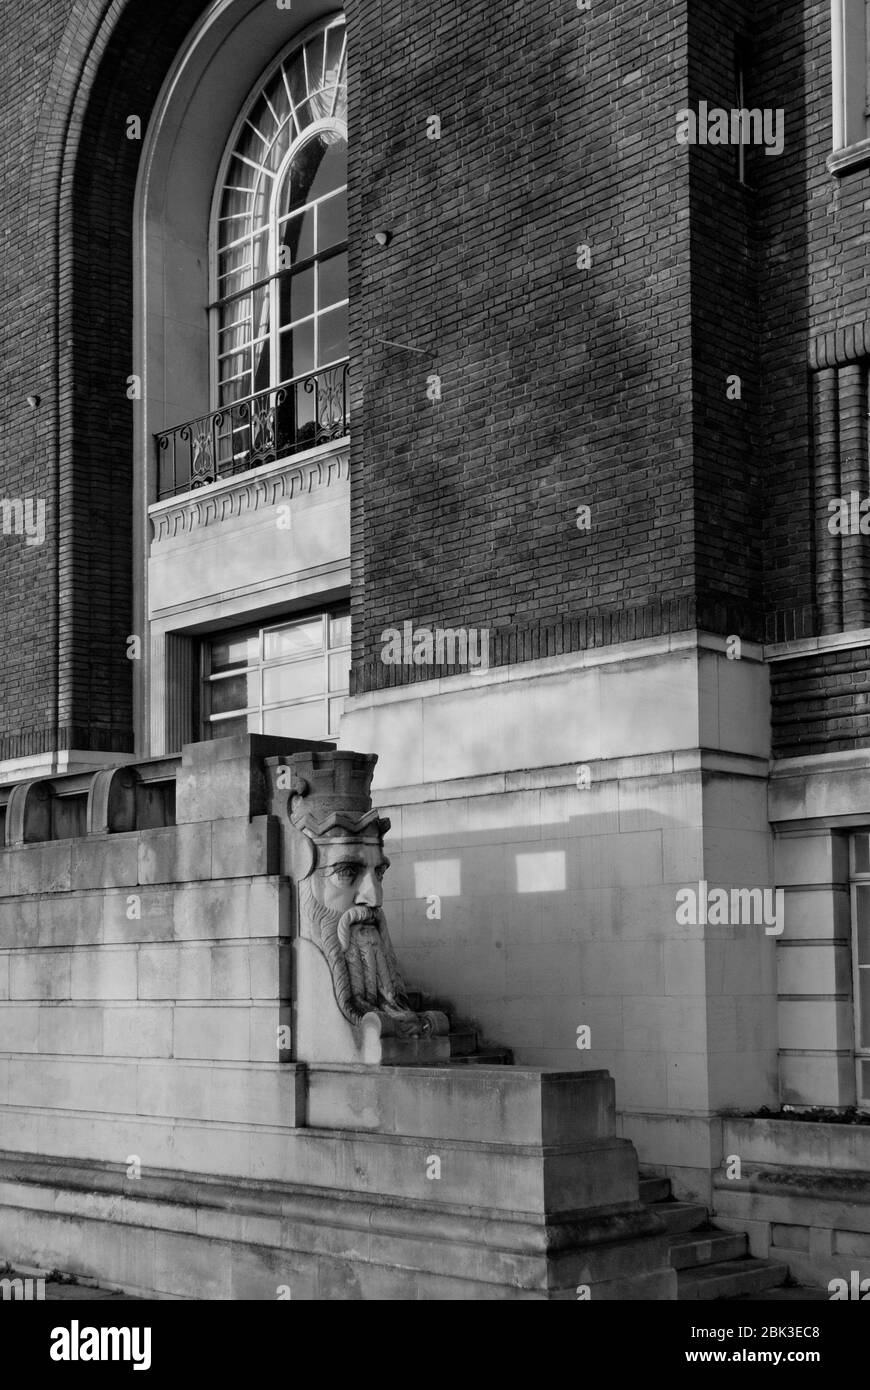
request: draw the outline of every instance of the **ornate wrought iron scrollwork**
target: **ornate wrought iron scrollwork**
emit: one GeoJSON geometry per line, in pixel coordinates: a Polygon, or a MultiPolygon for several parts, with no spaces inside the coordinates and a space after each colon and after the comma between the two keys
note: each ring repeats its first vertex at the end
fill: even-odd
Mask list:
{"type": "Polygon", "coordinates": [[[160,484],[157,492],[160,499],[212,484],[225,477],[244,473],[278,459],[344,436],[348,429],[347,363],[341,363],[225,406],[218,411],[157,435],[160,484]],[[313,398],[313,420],[308,411],[303,414],[299,388],[313,398]]]}
{"type": "Polygon", "coordinates": [[[305,392],[314,394],[315,442],[319,444],[344,436],[347,429],[347,364],[343,363],[314,374],[304,379],[303,388],[305,392]]]}

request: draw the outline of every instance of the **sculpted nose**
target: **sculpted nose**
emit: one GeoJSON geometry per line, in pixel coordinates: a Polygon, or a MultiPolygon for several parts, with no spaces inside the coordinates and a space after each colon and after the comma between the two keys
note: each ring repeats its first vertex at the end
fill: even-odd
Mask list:
{"type": "Polygon", "coordinates": [[[383,900],[382,885],[372,870],[367,870],[363,876],[355,900],[357,905],[371,907],[380,907],[383,900]]]}

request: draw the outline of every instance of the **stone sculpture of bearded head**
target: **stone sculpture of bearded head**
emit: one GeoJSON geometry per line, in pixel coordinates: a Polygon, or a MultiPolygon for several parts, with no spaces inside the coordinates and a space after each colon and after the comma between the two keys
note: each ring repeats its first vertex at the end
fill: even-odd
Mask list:
{"type": "Polygon", "coordinates": [[[415,1011],[409,1001],[382,910],[382,880],[389,865],[382,843],[391,823],[372,808],[369,789],[377,757],[331,750],[294,755],[289,761],[292,771],[289,813],[294,832],[293,874],[298,886],[299,932],[318,946],[328,960],[336,1002],[346,1021],[359,1026],[368,1015],[379,1014],[383,1033],[403,1037],[425,1037],[440,1031],[441,1014],[415,1011]]]}

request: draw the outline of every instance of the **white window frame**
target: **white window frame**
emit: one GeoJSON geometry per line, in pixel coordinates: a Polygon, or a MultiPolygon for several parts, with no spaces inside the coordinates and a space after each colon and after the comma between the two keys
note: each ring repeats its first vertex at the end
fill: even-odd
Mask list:
{"type": "Polygon", "coordinates": [[[831,0],[831,33],[833,121],[833,150],[841,151],[868,139],[868,114],[870,110],[870,86],[867,81],[870,70],[870,0],[831,0]]]}
{"type": "MultiPolygon", "coordinates": [[[[339,11],[312,24],[295,36],[263,73],[249,94],[234,124],[218,170],[211,210],[209,233],[209,295],[210,391],[212,412],[220,409],[219,332],[219,254],[219,225],[222,197],[229,169],[245,122],[281,67],[302,50],[307,73],[306,45],[319,33],[341,24],[344,29],[339,69],[347,83],[347,30],[345,16],[339,11]]],[[[335,116],[333,112],[309,124],[300,131],[295,109],[291,113],[296,134],[273,182],[268,223],[259,230],[268,230],[268,276],[270,280],[270,357],[269,390],[280,385],[280,329],[277,318],[279,281],[278,270],[276,209],[279,192],[288,168],[301,148],[321,130],[331,129],[347,140],[347,125],[335,116]]]]}
{"type": "Polygon", "coordinates": [[[330,701],[348,699],[348,687],[332,691],[329,686],[330,657],[346,655],[350,658],[351,647],[350,642],[330,646],[330,621],[337,617],[349,617],[349,607],[345,604],[307,612],[295,613],[267,623],[253,623],[204,636],[200,648],[200,688],[203,705],[200,714],[200,738],[205,742],[221,735],[210,732],[218,725],[253,714],[257,716],[255,729],[248,728],[248,733],[263,733],[265,716],[275,711],[316,704],[320,704],[325,710],[327,731],[315,736],[322,741],[335,741],[338,732],[328,732],[330,701]],[[264,674],[268,671],[320,658],[324,663],[324,689],[318,693],[296,699],[266,702],[264,698],[264,674]],[[265,658],[266,635],[296,622],[310,622],[319,617],[322,625],[321,647],[318,651],[289,657],[265,658]],[[204,707],[207,696],[207,688],[224,681],[255,673],[257,684],[257,703],[215,716],[204,707]],[[208,654],[211,644],[225,637],[247,633],[252,636],[257,633],[257,654],[255,660],[223,672],[214,673],[210,670],[208,654]]]}
{"type": "Polygon", "coordinates": [[[867,1086],[867,1095],[863,1094],[863,1077],[865,1064],[870,1077],[870,1043],[862,1045],[861,977],[863,972],[870,972],[870,960],[865,964],[859,964],[858,919],[858,893],[870,894],[870,869],[859,871],[856,866],[858,838],[867,838],[866,832],[855,832],[850,837],[849,855],[850,873],[850,898],[853,999],[854,1055],[857,1103],[860,1110],[870,1110],[870,1080],[867,1086]]]}

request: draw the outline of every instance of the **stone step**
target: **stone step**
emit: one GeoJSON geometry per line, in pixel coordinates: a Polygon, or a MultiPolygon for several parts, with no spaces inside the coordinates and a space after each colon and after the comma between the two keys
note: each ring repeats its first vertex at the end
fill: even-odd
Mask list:
{"type": "Polygon", "coordinates": [[[694,1204],[674,1201],[655,1204],[654,1211],[663,1221],[669,1234],[676,1235],[706,1228],[709,1221],[708,1213],[705,1207],[694,1204]]]}
{"type": "Polygon", "coordinates": [[[830,1301],[830,1293],[825,1290],[812,1287],[800,1286],[778,1287],[760,1293],[739,1295],[731,1301],[776,1301],[780,1302],[789,1301],[830,1301]]]}
{"type": "Polygon", "coordinates": [[[669,1179],[665,1177],[654,1177],[641,1177],[639,1182],[640,1192],[640,1200],[647,1205],[669,1199],[671,1195],[671,1184],[669,1179]]]}
{"type": "Polygon", "coordinates": [[[737,1298],[743,1295],[755,1295],[783,1284],[788,1276],[786,1267],[770,1261],[747,1257],[680,1271],[678,1275],[678,1301],[707,1301],[737,1298]]]}
{"type": "Polygon", "coordinates": [[[473,1029],[452,1029],[449,1035],[451,1059],[468,1056],[477,1052],[478,1042],[477,1032],[473,1029]]]}
{"type": "Polygon", "coordinates": [[[492,1048],[486,1050],[463,1055],[452,1055],[449,1065],[482,1065],[513,1066],[513,1055],[510,1049],[504,1048],[492,1048]]]}
{"type": "Polygon", "coordinates": [[[674,1269],[683,1270],[716,1264],[735,1259],[746,1258],[748,1254],[746,1234],[725,1232],[710,1227],[706,1230],[702,1229],[672,1236],[669,1240],[670,1263],[674,1269]]]}

